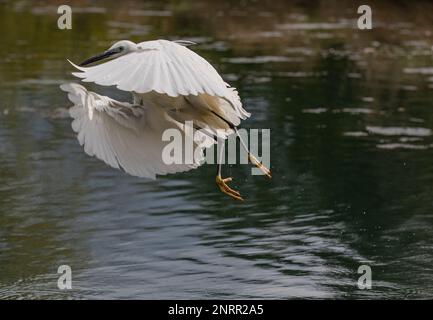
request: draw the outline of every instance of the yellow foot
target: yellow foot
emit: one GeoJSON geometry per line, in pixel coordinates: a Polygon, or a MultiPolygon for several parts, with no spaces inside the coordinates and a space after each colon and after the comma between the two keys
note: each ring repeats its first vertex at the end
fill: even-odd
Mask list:
{"type": "Polygon", "coordinates": [[[226,183],[232,181],[232,177],[222,179],[221,176],[217,175],[216,178],[216,183],[221,191],[222,192],[226,194],[232,198],[236,200],[244,201],[245,200],[241,197],[240,193],[230,188],[226,183]]]}
{"type": "Polygon", "coordinates": [[[271,173],[271,171],[266,167],[256,158],[251,154],[249,154],[248,157],[249,161],[255,166],[261,170],[268,178],[272,178],[271,173]]]}

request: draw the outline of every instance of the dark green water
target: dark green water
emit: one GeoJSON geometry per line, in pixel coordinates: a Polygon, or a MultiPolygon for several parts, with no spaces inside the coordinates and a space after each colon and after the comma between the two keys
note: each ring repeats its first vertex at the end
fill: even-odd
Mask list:
{"type": "MultiPolygon", "coordinates": [[[[357,6],[341,1],[294,2],[206,1],[113,1],[103,2],[76,1],[73,7],[73,30],[57,30],[57,8],[63,1],[0,1],[0,211],[0,298],[392,298],[433,298],[433,112],[432,5],[427,2],[408,3],[376,1],[373,7],[374,30],[362,32],[354,27],[357,6]],[[244,194],[245,203],[234,202],[220,193],[214,183],[215,166],[207,165],[189,173],[167,176],[154,181],[130,177],[84,154],[74,136],[67,113],[69,102],[57,86],[73,79],[66,58],[78,62],[122,39],[141,41],[156,39],[190,39],[199,43],[193,49],[213,63],[227,81],[236,86],[251,117],[243,125],[247,128],[271,128],[271,180],[251,175],[246,165],[225,166],[225,174],[235,176],[234,186],[244,194]],[[70,265],[73,273],[73,290],[61,292],[57,287],[57,267],[62,264],[70,265]],[[357,289],[358,267],[363,264],[372,266],[373,289],[357,289]]],[[[92,90],[118,98],[123,95],[115,90],[88,85],[92,90]]]]}

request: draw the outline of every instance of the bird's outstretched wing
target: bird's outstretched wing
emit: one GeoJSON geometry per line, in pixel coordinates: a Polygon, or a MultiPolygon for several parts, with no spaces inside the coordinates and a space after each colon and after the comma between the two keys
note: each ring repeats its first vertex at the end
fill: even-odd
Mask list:
{"type": "MultiPolygon", "coordinates": [[[[91,156],[95,156],[114,168],[121,168],[131,175],[155,179],[156,175],[187,171],[198,167],[203,159],[201,156],[194,159],[194,163],[186,165],[184,159],[176,159],[178,164],[165,164],[162,158],[163,150],[168,142],[162,141],[162,134],[164,130],[171,128],[183,129],[174,121],[169,119],[164,113],[152,108],[117,101],[86,90],[83,86],[73,83],[61,85],[61,89],[68,93],[68,98],[75,104],[70,109],[70,114],[73,118],[72,127],[77,134],[80,145],[84,146],[85,152],[91,156]]],[[[183,140],[185,132],[180,130],[183,140]]]]}
{"type": "Polygon", "coordinates": [[[71,63],[75,67],[81,71],[72,74],[83,79],[84,82],[93,82],[100,85],[115,86],[119,89],[130,92],[135,92],[141,94],[153,91],[173,97],[192,95],[206,94],[223,98],[229,102],[239,117],[243,119],[249,115],[243,108],[238,97],[233,95],[233,89],[225,82],[214,68],[203,58],[185,46],[166,40],[145,41],[137,45],[139,50],[98,65],[89,67],[81,67],[71,63]]]}

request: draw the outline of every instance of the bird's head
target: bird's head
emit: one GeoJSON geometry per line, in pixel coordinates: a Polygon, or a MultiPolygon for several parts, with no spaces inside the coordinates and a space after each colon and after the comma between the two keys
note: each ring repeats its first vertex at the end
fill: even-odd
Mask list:
{"type": "Polygon", "coordinates": [[[80,66],[84,66],[94,62],[109,58],[116,58],[137,50],[137,46],[134,42],[127,40],[121,40],[112,45],[110,48],[102,53],[92,57],[86,60],[79,64],[80,66]]]}

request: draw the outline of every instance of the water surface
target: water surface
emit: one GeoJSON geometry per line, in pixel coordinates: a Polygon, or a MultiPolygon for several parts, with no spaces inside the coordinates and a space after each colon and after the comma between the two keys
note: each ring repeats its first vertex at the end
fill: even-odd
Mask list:
{"type": "MultiPolygon", "coordinates": [[[[433,131],[432,102],[433,79],[431,3],[421,1],[413,4],[378,0],[374,7],[374,30],[356,30],[356,7],[341,1],[296,2],[210,1],[137,1],[73,2],[73,30],[57,30],[57,1],[0,1],[1,53],[0,76],[0,298],[78,298],[153,298],[433,298],[433,223],[433,131]],[[235,177],[233,184],[245,197],[245,203],[234,202],[219,192],[214,184],[215,166],[207,165],[188,173],[172,175],[153,181],[131,177],[85,155],[71,131],[67,108],[70,104],[58,85],[73,79],[66,58],[78,62],[122,39],[143,41],[162,38],[191,40],[199,43],[193,49],[210,61],[227,81],[238,88],[246,109],[252,113],[244,128],[271,128],[271,180],[249,174],[248,165],[224,166],[224,173],[235,177]],[[63,263],[72,267],[73,291],[60,291],[57,287],[57,267],[63,263]],[[357,268],[364,263],[372,267],[374,287],[366,292],[357,288],[357,268]]],[[[121,92],[88,84],[92,90],[118,98],[128,97],[121,92]]]]}

